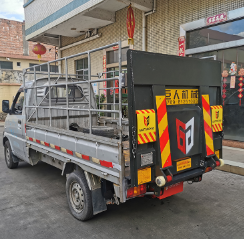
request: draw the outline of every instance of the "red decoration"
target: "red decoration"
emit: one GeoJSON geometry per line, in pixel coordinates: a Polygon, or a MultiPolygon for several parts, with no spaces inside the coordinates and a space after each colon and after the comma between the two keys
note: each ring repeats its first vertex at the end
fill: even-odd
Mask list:
{"type": "Polygon", "coordinates": [[[226,91],[227,83],[226,85],[227,80],[226,77],[228,77],[228,72],[229,71],[225,70],[222,72],[223,82],[223,88],[222,92],[223,104],[224,106],[226,95],[226,91]]]}
{"type": "Polygon", "coordinates": [[[179,44],[178,52],[178,56],[183,56],[184,58],[185,54],[185,38],[186,37],[182,36],[178,38],[178,46],[179,44]]]}
{"type": "Polygon", "coordinates": [[[227,14],[225,11],[224,13],[218,14],[214,16],[208,17],[206,21],[206,24],[209,25],[210,25],[226,21],[228,19],[227,14]]]}
{"type": "Polygon", "coordinates": [[[38,56],[39,62],[41,58],[41,54],[42,55],[46,53],[46,47],[45,46],[40,44],[40,43],[36,44],[35,44],[32,49],[33,53],[37,54],[38,56]]]}
{"type": "Polygon", "coordinates": [[[242,67],[238,73],[240,75],[239,79],[240,83],[237,85],[241,88],[238,89],[239,93],[238,98],[239,96],[239,106],[241,106],[241,98],[244,96],[242,95],[243,89],[242,88],[244,84],[243,83],[243,79],[244,81],[243,77],[244,73],[244,69],[242,67]]]}
{"type": "Polygon", "coordinates": [[[130,45],[134,45],[134,40],[133,38],[135,26],[135,19],[132,7],[130,6],[132,5],[129,5],[127,13],[127,18],[126,22],[127,26],[128,38],[128,44],[130,45]]]}
{"type": "Polygon", "coordinates": [[[238,76],[243,76],[244,74],[244,68],[241,68],[238,73],[240,75],[238,76]]]}

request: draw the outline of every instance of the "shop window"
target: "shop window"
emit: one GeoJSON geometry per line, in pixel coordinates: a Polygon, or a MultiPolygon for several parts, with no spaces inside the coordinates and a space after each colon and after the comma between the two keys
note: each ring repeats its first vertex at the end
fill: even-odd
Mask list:
{"type": "MultiPolygon", "coordinates": [[[[119,61],[119,51],[117,50],[113,50],[111,51],[107,51],[106,56],[106,58],[107,64],[118,63],[119,61]]],[[[127,61],[127,52],[129,48],[130,47],[125,47],[127,48],[122,48],[122,62],[125,61],[127,61]]]]}
{"type": "Polygon", "coordinates": [[[0,61],[0,69],[13,69],[13,62],[7,61],[0,61]]]}
{"type": "Polygon", "coordinates": [[[79,77],[84,79],[87,80],[88,80],[88,58],[82,58],[84,59],[77,60],[76,63],[76,73],[79,77]]]}
{"type": "MultiPolygon", "coordinates": [[[[203,58],[209,57],[215,55],[217,60],[221,61],[221,73],[225,69],[228,73],[224,83],[223,79],[220,74],[220,82],[222,79],[222,91],[225,83],[225,88],[224,109],[223,113],[224,119],[224,138],[232,140],[239,140],[244,141],[244,120],[243,122],[244,114],[244,109],[243,111],[244,103],[244,97],[239,98],[240,91],[239,93],[240,87],[244,91],[244,86],[239,85],[240,81],[240,77],[238,74],[241,68],[244,68],[244,47],[240,47],[236,48],[224,49],[223,50],[207,52],[195,54],[190,57],[203,58]],[[231,71],[234,67],[236,73],[232,74],[231,71]]],[[[215,99],[210,99],[211,105],[215,105],[215,102],[211,102],[215,99]]]]}
{"type": "Polygon", "coordinates": [[[205,46],[210,45],[226,42],[234,41],[243,39],[244,37],[244,19],[240,19],[235,21],[224,23],[206,28],[199,29],[187,32],[186,35],[186,48],[189,49],[205,46]]]}

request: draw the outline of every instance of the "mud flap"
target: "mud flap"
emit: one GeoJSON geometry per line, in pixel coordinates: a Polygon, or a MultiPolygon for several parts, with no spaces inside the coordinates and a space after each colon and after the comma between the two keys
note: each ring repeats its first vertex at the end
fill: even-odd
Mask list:
{"type": "Polygon", "coordinates": [[[93,215],[95,215],[102,212],[107,210],[106,202],[103,196],[102,197],[102,193],[101,188],[97,188],[97,189],[92,190],[92,199],[93,211],[93,215]]]}
{"type": "Polygon", "coordinates": [[[100,177],[97,176],[92,174],[85,171],[84,171],[88,186],[92,193],[92,199],[93,211],[93,215],[95,215],[99,213],[107,210],[106,202],[105,199],[102,194],[101,186],[100,177]]]}

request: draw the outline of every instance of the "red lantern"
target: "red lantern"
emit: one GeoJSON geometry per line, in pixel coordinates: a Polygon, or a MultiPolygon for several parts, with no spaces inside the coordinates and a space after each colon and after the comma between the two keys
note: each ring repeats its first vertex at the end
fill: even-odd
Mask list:
{"type": "Polygon", "coordinates": [[[134,45],[133,35],[134,35],[135,24],[135,20],[133,10],[131,6],[132,5],[129,5],[127,13],[127,19],[126,24],[127,24],[128,40],[128,44],[134,45]]]}
{"type": "Polygon", "coordinates": [[[41,54],[42,55],[46,53],[46,47],[45,46],[40,44],[40,43],[36,44],[35,44],[32,49],[33,53],[37,54],[38,56],[39,62],[41,58],[41,54]]]}

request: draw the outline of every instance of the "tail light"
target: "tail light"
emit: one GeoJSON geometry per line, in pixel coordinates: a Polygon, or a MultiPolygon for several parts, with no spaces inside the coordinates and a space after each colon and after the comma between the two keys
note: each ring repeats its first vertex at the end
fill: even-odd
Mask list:
{"type": "Polygon", "coordinates": [[[167,182],[171,182],[172,180],[172,176],[170,175],[165,176],[167,177],[167,182]]]}
{"type": "Polygon", "coordinates": [[[141,184],[143,185],[139,185],[138,187],[129,188],[127,191],[127,198],[130,198],[138,196],[146,193],[147,189],[147,185],[145,184],[141,184]]]}
{"type": "Polygon", "coordinates": [[[205,174],[206,173],[213,170],[212,169],[211,167],[207,167],[205,170],[205,174]]]}

